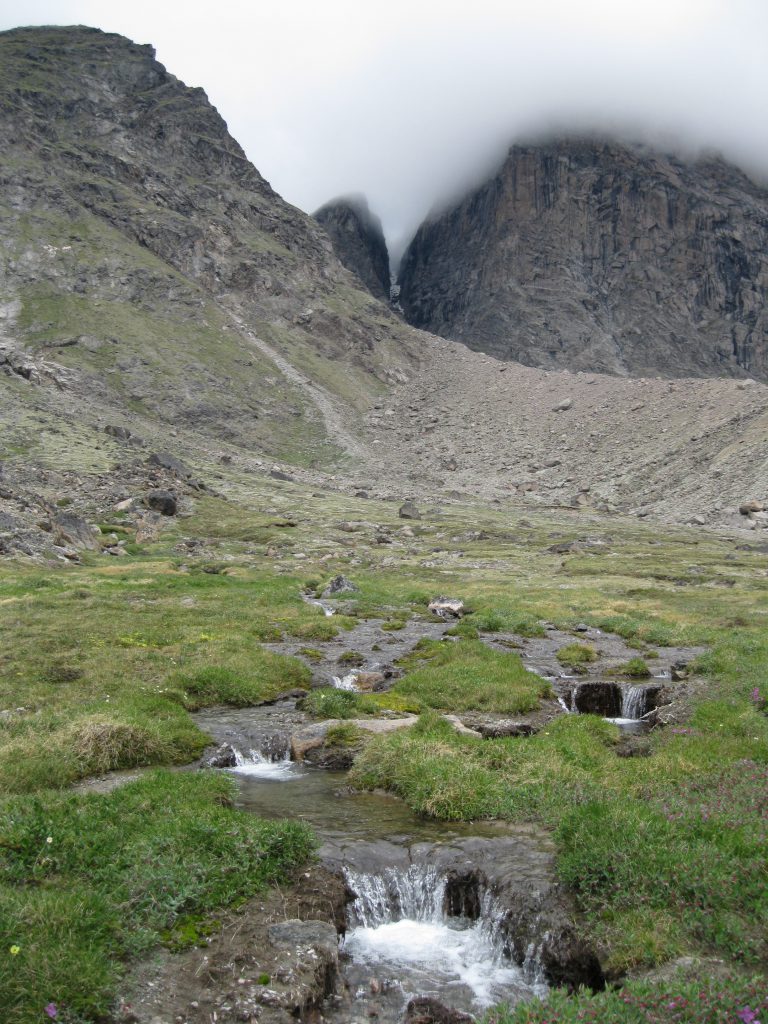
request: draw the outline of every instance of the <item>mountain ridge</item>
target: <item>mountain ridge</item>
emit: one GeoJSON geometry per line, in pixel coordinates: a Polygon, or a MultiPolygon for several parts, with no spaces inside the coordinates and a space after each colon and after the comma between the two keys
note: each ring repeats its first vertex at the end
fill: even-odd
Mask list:
{"type": "MultiPolygon", "coordinates": [[[[580,510],[579,515],[634,511],[674,521],[696,518],[707,524],[745,525],[736,510],[743,500],[768,496],[768,469],[761,446],[768,425],[768,389],[757,383],[741,388],[732,381],[682,381],[676,389],[627,377],[618,391],[615,377],[526,370],[410,327],[338,262],[324,228],[280,198],[245,157],[201,89],[189,89],[158,64],[150,48],[91,29],[18,29],[0,36],[0,431],[3,437],[0,513],[24,524],[27,549],[35,553],[48,543],[44,528],[63,501],[97,521],[101,510],[153,486],[175,482],[147,457],[171,455],[190,466],[191,478],[237,500],[247,500],[254,480],[277,473],[284,486],[318,487],[379,500],[410,495],[431,503],[489,501],[580,510]]],[[[173,484],[192,502],[197,492],[185,477],[173,484]]]]}

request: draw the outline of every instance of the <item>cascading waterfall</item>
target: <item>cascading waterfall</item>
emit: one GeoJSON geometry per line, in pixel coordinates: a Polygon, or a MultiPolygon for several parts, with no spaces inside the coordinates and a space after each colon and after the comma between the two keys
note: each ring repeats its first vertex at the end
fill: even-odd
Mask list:
{"type": "Polygon", "coordinates": [[[647,697],[646,688],[642,686],[630,686],[623,689],[622,698],[622,706],[621,717],[625,719],[636,720],[641,719],[646,712],[647,697]]]}
{"type": "Polygon", "coordinates": [[[399,984],[404,1000],[416,994],[431,994],[452,1005],[476,1010],[500,1001],[515,1002],[546,991],[534,950],[521,968],[515,965],[507,955],[502,931],[503,911],[490,892],[485,889],[479,893],[477,917],[473,919],[447,914],[449,880],[445,874],[428,865],[412,865],[406,870],[388,869],[377,875],[346,871],[347,884],[356,895],[349,911],[349,927],[343,947],[354,963],[385,974],[387,983],[399,984]]]}
{"type": "Polygon", "coordinates": [[[280,780],[295,777],[297,769],[290,756],[290,748],[286,737],[272,736],[265,739],[262,745],[262,750],[250,749],[247,754],[233,747],[236,764],[231,770],[236,773],[265,779],[280,780]]]}
{"type": "Polygon", "coordinates": [[[336,609],[327,602],[313,597],[305,592],[302,595],[303,600],[310,605],[321,608],[326,617],[330,617],[336,614],[336,609]]]}
{"type": "Polygon", "coordinates": [[[336,676],[332,677],[332,680],[334,688],[356,692],[358,691],[357,678],[357,671],[354,670],[344,676],[336,676]]]}
{"type": "Polygon", "coordinates": [[[381,876],[345,871],[348,886],[356,895],[350,914],[352,922],[367,928],[375,928],[390,922],[407,918],[417,921],[438,921],[442,919],[447,879],[437,873],[435,867],[411,865],[406,872],[390,869],[386,870],[381,876]]]}

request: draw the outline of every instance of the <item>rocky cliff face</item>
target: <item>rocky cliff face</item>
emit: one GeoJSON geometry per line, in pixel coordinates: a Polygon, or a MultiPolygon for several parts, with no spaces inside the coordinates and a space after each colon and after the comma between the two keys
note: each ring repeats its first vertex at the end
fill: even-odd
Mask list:
{"type": "Polygon", "coordinates": [[[405,253],[400,272],[401,300],[409,322],[495,356],[535,366],[636,375],[768,377],[768,191],[755,185],[743,173],[719,160],[690,163],[640,147],[590,140],[563,140],[545,144],[514,146],[496,176],[450,209],[423,224],[405,253]]]}
{"type": "Polygon", "coordinates": [[[390,276],[388,252],[380,220],[370,212],[367,201],[363,196],[336,199],[322,206],[313,216],[324,227],[330,238],[335,252],[342,264],[358,276],[371,293],[378,298],[388,301],[390,294],[390,276]]]}
{"type": "Polygon", "coordinates": [[[54,363],[57,382],[33,416],[31,393],[14,376],[6,383],[0,425],[11,430],[17,451],[39,452],[43,418],[58,401],[53,421],[61,426],[63,401],[89,399],[76,410],[89,463],[102,461],[90,441],[108,422],[129,422],[145,438],[158,425],[256,449],[285,460],[329,465],[356,447],[339,427],[339,408],[361,409],[416,358],[414,334],[369,295],[335,257],[325,232],[312,219],[283,201],[250,163],[201,89],[188,88],[155,60],[153,49],[90,28],[33,28],[0,33],[0,362],[32,360],[42,382],[54,363]]]}

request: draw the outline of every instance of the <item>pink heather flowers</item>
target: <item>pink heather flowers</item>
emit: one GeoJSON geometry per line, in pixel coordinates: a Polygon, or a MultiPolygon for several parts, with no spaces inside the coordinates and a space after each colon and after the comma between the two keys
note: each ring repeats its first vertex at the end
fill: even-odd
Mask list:
{"type": "Polygon", "coordinates": [[[736,1016],[745,1024],[761,1024],[757,1016],[757,1011],[753,1011],[750,1007],[745,1007],[737,1012],[736,1016]]]}

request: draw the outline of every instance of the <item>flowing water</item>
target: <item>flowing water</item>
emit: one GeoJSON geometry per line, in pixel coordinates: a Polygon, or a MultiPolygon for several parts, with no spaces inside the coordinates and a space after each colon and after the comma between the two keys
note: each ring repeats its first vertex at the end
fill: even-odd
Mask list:
{"type": "Polygon", "coordinates": [[[348,886],[357,895],[349,911],[349,928],[342,949],[352,962],[347,974],[350,981],[357,984],[357,999],[366,999],[364,982],[372,973],[387,980],[392,1002],[403,1002],[416,995],[434,996],[454,1007],[475,1013],[499,1001],[514,1003],[547,991],[534,959],[518,967],[507,955],[499,924],[504,911],[487,891],[483,894],[476,918],[447,914],[447,876],[430,865],[411,865],[406,870],[388,869],[376,876],[346,870],[348,886]]]}
{"type": "MultiPolygon", "coordinates": [[[[219,739],[226,737],[236,750],[237,765],[231,769],[239,781],[239,806],[265,818],[294,818],[311,825],[321,841],[320,860],[344,869],[349,887],[356,897],[349,907],[348,928],[340,948],[347,995],[333,1008],[333,1019],[344,1024],[375,1015],[382,1024],[396,1024],[411,997],[430,994],[448,1005],[475,1013],[500,1000],[515,1003],[546,990],[533,958],[520,968],[509,958],[498,925],[501,913],[489,893],[483,893],[478,914],[471,917],[450,915],[446,901],[447,875],[428,865],[411,865],[396,869],[389,866],[398,857],[407,862],[412,849],[432,849],[476,837],[494,838],[515,836],[515,828],[497,823],[445,823],[417,816],[399,799],[376,793],[353,793],[346,785],[346,774],[298,766],[288,760],[288,743],[275,728],[282,721],[287,731],[297,713],[287,703],[240,712],[230,710],[204,713],[198,720],[219,739]]],[[[539,842],[530,829],[520,829],[521,849],[539,842]]]]}

